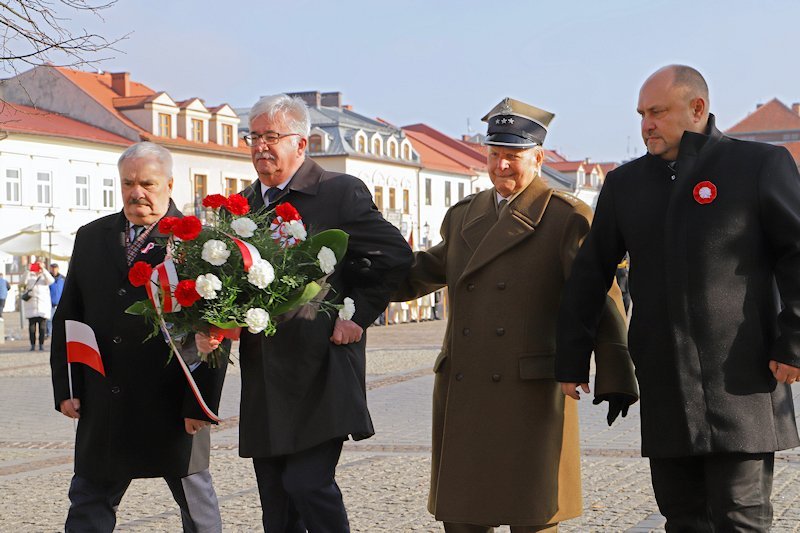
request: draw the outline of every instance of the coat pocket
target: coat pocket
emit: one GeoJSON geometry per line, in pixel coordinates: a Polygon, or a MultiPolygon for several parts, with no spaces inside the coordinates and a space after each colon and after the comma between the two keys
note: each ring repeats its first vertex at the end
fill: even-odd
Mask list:
{"type": "Polygon", "coordinates": [[[524,380],[545,379],[555,379],[555,371],[554,367],[555,361],[555,353],[547,353],[525,354],[519,357],[519,371],[520,379],[524,380]]]}
{"type": "Polygon", "coordinates": [[[448,356],[447,351],[441,351],[437,357],[434,363],[433,368],[434,373],[438,373],[443,365],[448,356]]]}

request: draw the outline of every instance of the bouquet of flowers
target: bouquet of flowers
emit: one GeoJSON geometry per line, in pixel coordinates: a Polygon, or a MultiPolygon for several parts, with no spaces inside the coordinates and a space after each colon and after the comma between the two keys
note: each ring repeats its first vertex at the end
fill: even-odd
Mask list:
{"type": "Polygon", "coordinates": [[[228,197],[212,194],[203,199],[202,205],[215,211],[211,223],[204,226],[196,216],[166,217],[159,222],[159,231],[170,236],[166,243],[167,255],[164,263],[154,267],[142,261],[135,263],[128,272],[131,285],[146,287],[148,299],[136,303],[127,309],[128,313],[145,316],[154,326],[153,336],[161,329],[168,340],[193,332],[202,332],[211,336],[237,338],[239,328],[246,327],[252,333],[275,334],[276,318],[309,303],[326,311],[338,309],[340,318],[350,319],[355,309],[350,298],[338,305],[323,300],[328,288],[325,280],[346,253],[348,235],[339,229],[328,230],[309,236],[300,214],[290,203],[281,203],[274,211],[251,213],[246,199],[237,193],[228,197]]]}

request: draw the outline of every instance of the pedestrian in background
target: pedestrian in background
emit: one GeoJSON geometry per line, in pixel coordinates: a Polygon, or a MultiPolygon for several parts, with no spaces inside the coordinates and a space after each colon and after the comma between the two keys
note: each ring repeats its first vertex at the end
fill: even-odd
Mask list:
{"type": "Polygon", "coordinates": [[[30,351],[35,351],[37,332],[38,328],[38,338],[39,350],[43,352],[46,333],[46,321],[50,318],[52,309],[49,287],[54,281],[53,277],[47,270],[44,262],[40,261],[31,264],[22,288],[22,304],[24,315],[28,319],[29,327],[30,351]]]}
{"type": "Polygon", "coordinates": [[[59,273],[59,265],[53,262],[50,266],[50,272],[54,279],[54,282],[49,287],[52,307],[50,316],[47,321],[47,325],[46,336],[49,337],[52,331],[52,318],[54,315],[62,294],[65,280],[65,277],[59,273]]]}
{"type": "Polygon", "coordinates": [[[3,311],[10,288],[10,283],[3,277],[3,273],[0,273],[0,319],[3,315],[3,311]]]}
{"type": "MultiPolygon", "coordinates": [[[[482,119],[488,122],[488,172],[494,187],[469,196],[450,208],[441,227],[442,242],[424,251],[417,251],[410,275],[394,299],[405,300],[447,287],[449,303],[448,324],[442,350],[435,363],[431,481],[428,509],[443,523],[446,533],[485,533],[502,524],[510,524],[512,532],[557,531],[558,523],[582,513],[577,403],[563,395],[554,375],[556,316],[562,285],[591,220],[591,209],[572,195],[551,189],[540,175],[544,156],[543,143],[552,114],[507,97],[482,119]]],[[[605,298],[605,322],[590,344],[597,351],[596,401],[609,400],[609,423],[637,399],[637,389],[626,345],[625,321],[618,290],[605,298]]]]}
{"type": "Polygon", "coordinates": [[[592,227],[574,263],[560,312],[556,374],[569,395],[588,380],[592,335],[604,312],[604,291],[610,286],[616,267],[627,251],[630,256],[631,295],[635,306],[628,339],[641,391],[642,454],[649,458],[654,492],[668,532],[768,531],[772,521],[771,495],[775,452],[799,445],[791,386],[800,376],[800,177],[791,155],[784,147],[732,139],[720,133],[709,110],[708,86],[700,73],[689,66],[673,65],[658,70],[647,79],[640,90],[638,108],[647,154],[610,172],[600,194],[592,227]]]}

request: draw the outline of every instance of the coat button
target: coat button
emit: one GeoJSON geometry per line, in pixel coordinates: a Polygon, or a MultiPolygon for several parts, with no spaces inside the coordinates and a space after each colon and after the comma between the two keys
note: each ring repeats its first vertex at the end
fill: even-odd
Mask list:
{"type": "Polygon", "coordinates": [[[506,286],[505,282],[498,282],[496,286],[498,290],[503,290],[507,287],[506,286]]]}
{"type": "Polygon", "coordinates": [[[492,375],[492,381],[495,382],[500,382],[502,378],[501,374],[497,373],[496,373],[492,375]]]}
{"type": "Polygon", "coordinates": [[[473,291],[476,287],[475,288],[475,284],[471,283],[470,282],[467,286],[467,290],[469,291],[473,291]]]}
{"type": "Polygon", "coordinates": [[[122,338],[120,336],[116,336],[112,338],[114,344],[119,344],[122,342],[122,338]]]}
{"type": "Polygon", "coordinates": [[[496,335],[498,336],[502,336],[506,333],[505,332],[504,328],[501,327],[496,329],[496,335]]]}
{"type": "Polygon", "coordinates": [[[462,332],[464,336],[469,336],[470,334],[470,329],[468,328],[464,328],[462,332]]]}
{"type": "Polygon", "coordinates": [[[462,373],[457,373],[455,377],[456,380],[459,381],[463,380],[463,376],[464,377],[462,373]]]}
{"type": "Polygon", "coordinates": [[[110,390],[112,393],[113,394],[118,394],[121,390],[119,386],[112,386],[110,390]]]}
{"type": "Polygon", "coordinates": [[[121,296],[125,296],[127,293],[126,289],[122,288],[120,288],[117,292],[118,295],[121,296]]]}

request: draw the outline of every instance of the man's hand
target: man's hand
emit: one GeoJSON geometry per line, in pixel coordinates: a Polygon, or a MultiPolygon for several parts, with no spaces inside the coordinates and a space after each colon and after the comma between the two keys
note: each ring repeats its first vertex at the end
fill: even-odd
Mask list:
{"type": "Polygon", "coordinates": [[[607,420],[608,426],[611,426],[612,424],[620,414],[623,418],[627,416],[629,406],[633,403],[634,399],[630,395],[615,393],[611,393],[595,397],[592,404],[597,405],[604,401],[608,401],[608,409],[607,420]]]}
{"type": "Polygon", "coordinates": [[[792,384],[800,379],[800,368],[773,360],[769,361],[769,367],[775,378],[779,383],[783,383],[792,384]]]}
{"type": "Polygon", "coordinates": [[[568,396],[576,400],[580,400],[580,393],[578,390],[579,386],[586,394],[590,393],[590,388],[588,383],[561,383],[561,389],[564,395],[568,396]]]}
{"type": "Polygon", "coordinates": [[[65,416],[76,419],[80,419],[80,400],[77,398],[73,398],[71,399],[67,399],[62,401],[60,405],[60,412],[65,416]]]}
{"type": "Polygon", "coordinates": [[[219,347],[220,343],[220,339],[214,337],[210,337],[202,333],[198,332],[195,335],[195,343],[198,351],[205,354],[209,354],[219,347]]]}
{"type": "Polygon", "coordinates": [[[206,421],[189,418],[185,418],[185,431],[189,434],[194,435],[204,427],[209,425],[210,423],[206,421]]]}
{"type": "Polygon", "coordinates": [[[351,320],[344,320],[337,318],[335,322],[333,333],[329,340],[335,344],[340,345],[361,341],[363,333],[363,328],[351,320]]]}

